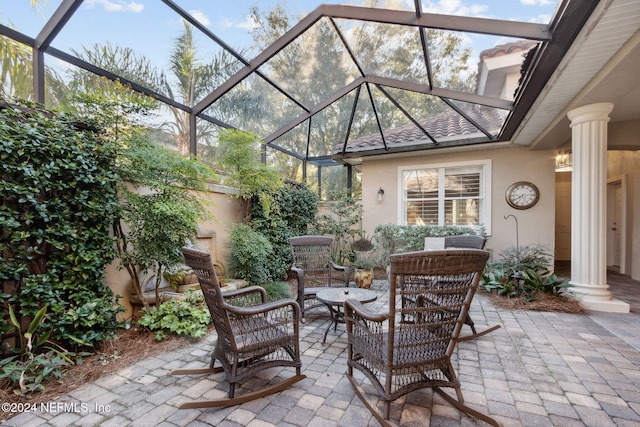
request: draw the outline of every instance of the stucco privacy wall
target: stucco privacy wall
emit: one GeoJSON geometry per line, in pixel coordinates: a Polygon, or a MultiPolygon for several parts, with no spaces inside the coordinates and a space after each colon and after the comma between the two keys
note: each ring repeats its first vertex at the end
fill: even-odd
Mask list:
{"type": "MultiPolygon", "coordinates": [[[[229,237],[233,225],[242,221],[242,214],[244,210],[244,205],[240,199],[232,196],[235,191],[231,188],[218,185],[209,185],[209,191],[199,193],[205,201],[212,218],[202,222],[199,227],[198,238],[195,244],[199,247],[210,252],[216,261],[226,267],[230,254],[229,237]]],[[[119,262],[117,258],[105,271],[105,282],[113,291],[117,295],[123,296],[119,303],[128,310],[120,316],[124,319],[129,319],[132,313],[130,300],[131,290],[131,281],[126,271],[118,269],[119,262]]]]}
{"type": "Polygon", "coordinates": [[[640,151],[626,151],[608,150],[608,171],[607,173],[608,181],[624,179],[626,187],[624,197],[625,201],[624,205],[626,222],[626,245],[625,256],[626,274],[630,274],[632,279],[636,280],[640,280],[640,250],[636,250],[640,247],[640,215],[634,215],[634,212],[640,212],[640,151]]]}
{"type": "Polygon", "coordinates": [[[487,241],[487,248],[492,249],[495,257],[502,250],[516,244],[515,221],[511,218],[507,219],[503,218],[511,213],[517,217],[519,225],[519,244],[545,244],[552,254],[554,250],[555,191],[554,152],[550,150],[544,151],[530,151],[526,148],[515,147],[486,150],[455,152],[442,154],[416,155],[378,160],[364,160],[362,165],[363,221],[364,229],[371,234],[377,225],[390,223],[397,224],[400,206],[399,168],[410,166],[423,167],[452,163],[491,160],[490,206],[491,232],[487,241]],[[540,189],[540,201],[532,208],[525,210],[517,210],[510,207],[505,201],[505,192],[510,185],[518,181],[530,181],[540,189]],[[382,201],[377,201],[377,193],[381,186],[385,192],[382,201]]]}

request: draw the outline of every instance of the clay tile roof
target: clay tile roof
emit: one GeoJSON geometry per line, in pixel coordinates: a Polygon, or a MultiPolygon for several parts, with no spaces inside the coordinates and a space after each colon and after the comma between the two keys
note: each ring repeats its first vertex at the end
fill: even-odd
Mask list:
{"type": "MultiPolygon", "coordinates": [[[[473,124],[453,110],[419,121],[420,125],[437,141],[452,139],[467,136],[485,136],[473,124]]],[[[388,147],[413,145],[417,144],[432,143],[430,139],[416,126],[412,123],[384,131],[385,141],[388,147]]],[[[503,123],[503,119],[494,108],[476,107],[465,112],[473,120],[486,130],[493,134],[497,133],[503,123]]],[[[383,140],[378,132],[348,142],[346,149],[347,152],[363,151],[384,148],[383,140]]],[[[342,149],[342,144],[335,146],[335,153],[340,153],[342,149]]]]}
{"type": "MultiPolygon", "coordinates": [[[[453,110],[421,120],[420,125],[437,141],[459,139],[468,139],[471,135],[478,136],[485,136],[473,124],[453,110]]],[[[384,137],[388,147],[414,145],[432,142],[417,126],[410,124],[392,129],[384,130],[384,137]]],[[[501,117],[497,110],[479,105],[465,112],[468,116],[491,134],[496,135],[503,123],[505,117],[501,117]]],[[[519,52],[527,52],[536,46],[538,42],[527,40],[518,40],[487,49],[481,52],[479,66],[488,58],[519,52]]],[[[385,148],[380,134],[376,133],[349,141],[346,148],[346,152],[353,152],[385,148]]],[[[334,150],[334,155],[342,152],[342,144],[337,144],[334,150]]]]}
{"type": "Polygon", "coordinates": [[[490,49],[483,50],[480,54],[481,60],[488,58],[495,57],[520,51],[527,51],[536,46],[537,42],[529,40],[520,40],[496,46],[490,49]]]}

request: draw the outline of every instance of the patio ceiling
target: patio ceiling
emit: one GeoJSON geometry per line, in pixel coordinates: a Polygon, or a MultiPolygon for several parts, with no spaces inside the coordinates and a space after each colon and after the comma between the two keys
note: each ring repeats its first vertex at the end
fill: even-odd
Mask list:
{"type": "MultiPolygon", "coordinates": [[[[224,128],[236,128],[254,132],[270,147],[302,161],[320,165],[340,163],[358,164],[364,156],[510,141],[596,6],[599,0],[564,0],[559,2],[555,15],[548,24],[543,24],[425,13],[420,0],[402,10],[333,4],[320,5],[251,59],[215,34],[181,6],[184,0],[162,0],[168,16],[180,17],[193,26],[198,36],[234,58],[232,72],[207,94],[188,104],[146,84],[81,58],[72,51],[56,47],[56,42],[66,27],[87,19],[80,8],[83,0],[64,0],[36,35],[31,36],[0,24],[0,34],[32,46],[34,70],[42,69],[46,54],[79,68],[122,82],[189,115],[191,151],[198,151],[195,125],[200,119],[224,128]],[[446,73],[456,67],[433,40],[442,35],[464,38],[473,35],[482,35],[493,41],[487,50],[495,53],[526,42],[520,65],[521,78],[515,93],[489,93],[472,78],[472,84],[452,86],[446,73]],[[220,106],[237,98],[239,93],[248,93],[251,106],[234,115],[222,114],[220,106]],[[355,34],[381,33],[389,38],[373,52],[355,38],[355,34]],[[397,63],[379,61],[402,44],[407,70],[397,70],[397,63]],[[332,41],[331,49],[318,49],[314,56],[309,56],[309,46],[319,45],[321,40],[332,41]],[[284,75],[278,67],[289,59],[297,72],[284,75]],[[331,82],[314,76],[326,76],[328,69],[334,73],[331,82]],[[295,52],[305,52],[304,56],[296,57],[295,52]]],[[[44,73],[35,72],[34,87],[39,100],[44,100],[44,73]]],[[[461,81],[469,76],[456,76],[461,81]]]]}
{"type": "MultiPolygon", "coordinates": [[[[615,105],[610,117],[608,149],[640,150],[640,141],[627,138],[616,138],[618,132],[634,125],[640,118],[640,79],[637,74],[640,61],[640,2],[632,0],[613,0],[599,4],[583,27],[579,36],[559,65],[512,139],[513,144],[529,146],[536,150],[555,149],[562,148],[567,150],[571,142],[571,131],[567,113],[571,109],[590,104],[609,101],[615,105]]],[[[640,130],[636,124],[632,136],[640,130]]]]}

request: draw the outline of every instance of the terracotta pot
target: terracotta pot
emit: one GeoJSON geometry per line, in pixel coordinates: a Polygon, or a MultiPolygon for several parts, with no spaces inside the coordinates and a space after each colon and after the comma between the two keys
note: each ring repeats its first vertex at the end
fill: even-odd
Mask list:
{"type": "Polygon", "coordinates": [[[355,281],[358,288],[370,289],[373,279],[373,270],[355,269],[354,276],[355,281]]]}
{"type": "Polygon", "coordinates": [[[189,273],[185,275],[181,281],[181,285],[185,285],[196,284],[198,283],[197,275],[196,277],[195,273],[189,273]]]}

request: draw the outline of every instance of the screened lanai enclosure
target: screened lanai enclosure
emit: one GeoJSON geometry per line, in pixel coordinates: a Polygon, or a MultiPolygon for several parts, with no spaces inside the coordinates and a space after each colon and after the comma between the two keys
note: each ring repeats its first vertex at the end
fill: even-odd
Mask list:
{"type": "Polygon", "coordinates": [[[331,2],[307,1],[269,4],[257,1],[121,0],[0,0],[1,96],[7,101],[25,99],[39,102],[51,109],[69,109],[72,93],[115,94],[130,90],[150,106],[151,113],[137,119],[157,132],[157,140],[187,155],[191,153],[215,165],[217,138],[220,129],[233,128],[254,133],[262,144],[263,161],[278,166],[287,179],[305,180],[325,198],[333,189],[357,187],[358,167],[365,157],[510,140],[598,1],[594,0],[561,0],[546,18],[527,16],[506,20],[482,16],[482,10],[455,9],[448,15],[439,13],[447,2],[407,0],[331,2]],[[519,70],[517,82],[495,77],[497,73],[513,73],[513,67],[519,70]],[[231,9],[242,14],[243,23],[225,20],[231,9]],[[500,62],[515,55],[518,59],[507,67],[500,62]]]}

